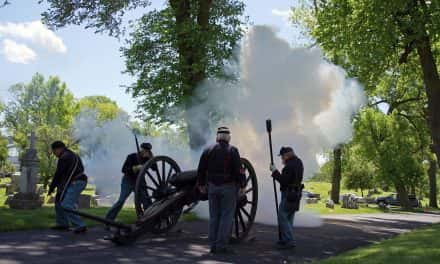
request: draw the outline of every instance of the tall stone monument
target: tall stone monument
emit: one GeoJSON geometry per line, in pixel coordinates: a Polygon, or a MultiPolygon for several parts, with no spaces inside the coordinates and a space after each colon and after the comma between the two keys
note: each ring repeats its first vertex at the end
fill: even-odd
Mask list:
{"type": "Polygon", "coordinates": [[[39,162],[38,159],[37,152],[35,148],[35,135],[32,131],[30,138],[30,147],[25,153],[21,161],[21,174],[18,180],[19,192],[13,195],[13,197],[9,200],[9,204],[10,208],[15,209],[35,209],[41,207],[44,199],[37,193],[37,183],[39,182],[38,169],[39,162]]]}

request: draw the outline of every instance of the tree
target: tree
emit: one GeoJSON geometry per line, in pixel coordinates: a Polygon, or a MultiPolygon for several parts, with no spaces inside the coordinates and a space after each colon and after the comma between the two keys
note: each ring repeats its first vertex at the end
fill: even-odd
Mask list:
{"type": "Polygon", "coordinates": [[[314,174],[314,176],[309,180],[314,181],[323,182],[327,182],[331,183],[332,179],[332,174],[334,162],[331,160],[329,160],[322,164],[318,172],[314,174]]]}
{"type": "Polygon", "coordinates": [[[37,138],[37,142],[36,147],[40,163],[39,166],[40,175],[44,184],[46,185],[54,173],[55,165],[55,158],[51,153],[50,144],[55,140],[64,140],[68,145],[72,145],[73,141],[70,131],[74,117],[78,112],[78,106],[72,94],[67,88],[66,84],[61,82],[57,77],[50,77],[46,82],[43,76],[36,73],[29,84],[20,83],[12,86],[9,90],[12,96],[12,100],[7,105],[5,111],[5,125],[11,132],[15,141],[20,149],[23,150],[28,146],[28,137],[31,131],[36,132],[37,138]]]}
{"type": "Polygon", "coordinates": [[[310,33],[327,53],[340,58],[339,63],[353,76],[358,77],[368,90],[374,90],[377,82],[384,75],[403,64],[413,65],[412,70],[418,73],[424,85],[420,88],[426,93],[427,103],[426,119],[428,124],[438,162],[440,162],[440,82],[437,66],[437,59],[433,56],[439,52],[440,24],[440,1],[415,0],[376,1],[364,0],[359,1],[345,0],[329,0],[327,1],[314,1],[307,12],[301,12],[308,18],[303,21],[310,33]]]}
{"type": "MultiPolygon", "coordinates": [[[[439,27],[434,20],[438,20],[439,7],[438,2],[432,2],[425,6],[423,1],[345,1],[333,0],[329,1],[306,1],[294,10],[293,21],[302,28],[303,32],[311,35],[324,50],[327,56],[334,62],[344,67],[350,75],[359,78],[365,87],[370,99],[370,108],[381,104],[388,109],[388,115],[396,113],[410,122],[414,136],[418,137],[420,144],[418,154],[421,160],[429,159],[430,154],[429,145],[439,140],[434,138],[439,135],[435,128],[436,121],[432,122],[433,112],[437,111],[434,115],[434,120],[438,120],[438,111],[432,103],[436,99],[435,92],[430,94],[433,89],[432,80],[427,82],[426,76],[429,75],[429,59],[429,49],[438,50],[439,45],[438,34],[439,27]],[[429,33],[433,46],[427,46],[425,33],[429,33]],[[417,17],[417,13],[427,15],[422,17],[417,17]],[[423,48],[425,59],[420,55],[423,48]]],[[[436,196],[436,180],[430,182],[431,196],[436,196]]],[[[438,154],[434,147],[432,152],[438,154]]],[[[431,70],[436,66],[431,64],[431,70]]]]}
{"type": "Polygon", "coordinates": [[[2,170],[7,161],[8,157],[8,141],[7,137],[3,136],[0,132],[0,170],[2,170]]]}
{"type": "MultiPolygon", "coordinates": [[[[226,77],[223,68],[225,61],[232,56],[234,48],[242,36],[242,32],[244,4],[237,0],[169,0],[162,10],[154,10],[146,13],[135,23],[135,30],[129,36],[126,47],[121,49],[126,59],[126,72],[136,77],[137,81],[126,89],[133,97],[141,99],[139,105],[143,118],[159,123],[174,122],[180,125],[180,120],[185,120],[191,149],[197,149],[206,144],[205,133],[209,127],[209,118],[213,113],[198,113],[192,112],[193,106],[201,103],[209,96],[203,88],[197,91],[205,79],[221,77],[226,77]],[[184,111],[169,111],[173,107],[184,111]]],[[[87,28],[92,27],[98,32],[107,32],[111,35],[118,36],[124,31],[121,27],[123,14],[128,10],[146,7],[150,1],[130,0],[104,1],[82,1],[68,2],[61,0],[46,0],[49,4],[49,10],[43,14],[44,21],[50,26],[58,28],[70,24],[85,24],[87,28]]]]}
{"type": "Polygon", "coordinates": [[[339,146],[333,150],[333,158],[334,162],[332,178],[331,198],[334,202],[338,204],[339,202],[340,190],[340,186],[342,174],[342,148],[343,147],[339,146]]]}
{"type": "Polygon", "coordinates": [[[352,144],[345,146],[345,156],[343,170],[344,184],[347,189],[353,189],[357,190],[360,189],[362,197],[364,195],[363,191],[375,187],[375,177],[377,170],[372,162],[366,159],[365,158],[360,151],[360,146],[356,142],[352,142],[352,144]]]}
{"type": "Polygon", "coordinates": [[[427,173],[428,173],[429,185],[429,206],[433,208],[438,208],[437,197],[437,176],[438,168],[437,163],[434,156],[433,155],[429,155],[428,161],[429,163],[429,167],[427,173]]]}
{"type": "Polygon", "coordinates": [[[364,195],[363,191],[366,190],[370,189],[374,187],[374,174],[371,174],[373,170],[369,167],[365,166],[361,167],[359,166],[355,166],[357,167],[354,167],[344,176],[345,180],[345,187],[348,189],[360,190],[361,192],[362,198],[364,195]]]}
{"type": "Polygon", "coordinates": [[[1,2],[0,0],[0,8],[4,7],[10,4],[10,1],[6,0],[2,0],[1,2]]]}
{"type": "Polygon", "coordinates": [[[123,110],[119,108],[116,102],[105,96],[85,96],[78,101],[79,105],[80,111],[87,111],[89,110],[96,111],[97,115],[96,117],[98,121],[103,122],[101,121],[111,120],[115,119],[123,110]]]}
{"type": "Polygon", "coordinates": [[[416,186],[424,174],[422,163],[419,156],[415,155],[420,145],[419,139],[415,137],[410,124],[405,118],[400,116],[396,113],[388,115],[374,109],[366,109],[361,114],[359,118],[355,123],[355,141],[360,143],[362,155],[373,162],[381,179],[386,182],[393,184],[399,196],[403,208],[409,209],[410,205],[408,197],[408,193],[411,187],[416,186]]]}
{"type": "MultiPolygon", "coordinates": [[[[2,131],[0,129],[0,169],[1,171],[6,163],[8,156],[8,138],[2,135],[2,131]]],[[[1,115],[4,110],[4,106],[2,102],[0,100],[0,113],[1,115]]]]}

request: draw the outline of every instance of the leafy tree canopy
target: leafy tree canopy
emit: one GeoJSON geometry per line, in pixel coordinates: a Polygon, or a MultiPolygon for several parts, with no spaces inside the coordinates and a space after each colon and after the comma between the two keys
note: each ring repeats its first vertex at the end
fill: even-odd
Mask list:
{"type": "Polygon", "coordinates": [[[63,140],[70,146],[73,142],[70,129],[75,116],[79,111],[78,105],[74,99],[73,95],[67,88],[66,84],[61,82],[59,78],[55,77],[50,77],[46,80],[42,75],[37,73],[33,77],[29,84],[21,83],[11,86],[10,91],[12,97],[11,101],[7,104],[5,111],[5,124],[8,129],[21,150],[25,150],[29,143],[28,135],[33,131],[37,134],[37,144],[36,146],[40,162],[40,175],[46,185],[55,170],[55,158],[51,153],[50,144],[55,140],[63,140]]]}

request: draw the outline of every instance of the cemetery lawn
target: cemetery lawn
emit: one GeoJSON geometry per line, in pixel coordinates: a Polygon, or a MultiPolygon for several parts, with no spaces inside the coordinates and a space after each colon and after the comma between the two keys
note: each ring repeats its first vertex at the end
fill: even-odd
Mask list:
{"type": "MultiPolygon", "coordinates": [[[[37,229],[47,229],[55,224],[55,212],[53,206],[46,205],[41,208],[33,210],[15,210],[3,205],[0,208],[0,232],[37,229]]],[[[136,219],[135,208],[123,208],[119,214],[117,220],[124,223],[134,223],[136,219]]],[[[109,208],[108,207],[99,207],[95,208],[85,209],[81,211],[104,217],[109,208]]],[[[190,213],[182,215],[181,220],[187,222],[200,220],[195,213],[190,212],[190,213]]],[[[96,226],[102,224],[95,222],[84,219],[89,227],[96,226]]]]}
{"type": "MultiPolygon", "coordinates": [[[[335,204],[334,209],[326,208],[325,202],[329,197],[329,193],[331,189],[331,184],[326,182],[304,182],[305,187],[304,190],[314,193],[320,194],[321,200],[316,204],[309,204],[305,205],[305,209],[319,214],[353,214],[376,213],[381,213],[385,212],[376,205],[369,204],[367,208],[365,205],[360,205],[359,209],[351,209],[341,208],[341,204],[335,204]]],[[[361,197],[361,192],[353,190],[341,189],[341,194],[348,193],[353,193],[361,197]]],[[[381,193],[380,196],[389,194],[387,193],[381,193]]],[[[366,191],[364,191],[364,195],[366,195],[366,191]]]]}
{"type": "Polygon", "coordinates": [[[440,236],[440,224],[436,224],[431,226],[407,233],[403,234],[391,239],[376,243],[372,245],[356,249],[328,259],[319,262],[319,264],[347,264],[351,263],[362,264],[373,264],[378,263],[397,264],[408,264],[417,263],[430,264],[439,263],[440,255],[440,239],[437,238],[440,236]]]}
{"type": "MultiPolygon", "coordinates": [[[[313,211],[320,214],[356,214],[373,213],[396,212],[402,213],[403,212],[407,212],[398,207],[393,207],[389,210],[381,210],[378,206],[374,204],[369,204],[367,208],[364,204],[360,204],[359,209],[347,209],[341,208],[341,205],[336,204],[334,209],[326,208],[325,203],[326,200],[329,199],[329,193],[331,189],[331,184],[326,182],[304,182],[305,190],[313,193],[317,193],[321,195],[321,200],[316,204],[307,204],[304,209],[308,210],[313,211]]],[[[435,208],[430,208],[424,207],[422,208],[415,208],[409,212],[425,213],[429,213],[440,214],[440,210],[435,208]]],[[[344,189],[346,188],[341,188],[341,194],[350,193],[356,194],[358,196],[362,195],[360,191],[344,189]]],[[[379,191],[381,192],[373,197],[386,196],[393,192],[389,192],[379,191]]],[[[428,198],[424,198],[421,202],[425,206],[428,204],[428,198]]],[[[368,191],[364,191],[364,195],[366,195],[368,191]]]]}
{"type": "MultiPolygon", "coordinates": [[[[55,224],[55,212],[53,206],[44,206],[41,208],[33,210],[15,210],[3,205],[0,208],[0,232],[21,230],[40,229],[46,229],[55,224]]],[[[124,208],[120,213],[117,220],[126,223],[133,223],[136,218],[136,214],[134,208],[124,208]]],[[[83,211],[100,216],[104,216],[109,208],[101,207],[97,208],[86,209],[83,211]]],[[[98,223],[86,220],[87,226],[96,226],[98,223]]]]}
{"type": "MultiPolygon", "coordinates": [[[[320,182],[306,181],[308,182],[304,182],[305,187],[304,190],[314,193],[317,193],[321,195],[321,200],[324,201],[329,198],[329,193],[331,189],[331,183],[325,182],[320,182]]],[[[355,194],[358,196],[362,196],[362,195],[361,191],[357,190],[353,190],[345,189],[341,183],[341,189],[340,194],[350,193],[355,194]]],[[[393,192],[386,192],[380,191],[382,192],[373,196],[386,196],[392,193],[393,192]]],[[[368,192],[364,190],[363,192],[364,196],[366,196],[368,192]]]]}
{"type": "Polygon", "coordinates": [[[377,213],[382,213],[387,212],[381,209],[376,205],[369,205],[367,208],[365,205],[361,205],[360,204],[359,209],[351,209],[341,208],[341,204],[335,204],[335,205],[334,209],[326,208],[325,203],[326,202],[321,200],[316,204],[307,204],[305,207],[306,210],[314,212],[322,215],[339,214],[356,214],[377,213]]]}
{"type": "MultiPolygon", "coordinates": [[[[10,209],[7,205],[3,204],[6,200],[5,188],[0,188],[0,232],[14,231],[19,230],[42,229],[46,229],[55,224],[55,212],[52,204],[46,204],[41,208],[33,210],[18,210],[10,209]]],[[[135,209],[132,207],[124,207],[119,214],[117,220],[118,221],[126,223],[134,223],[136,216],[135,209]]],[[[109,208],[107,207],[94,207],[96,208],[84,209],[85,212],[104,217],[109,208]]],[[[194,221],[199,219],[196,214],[190,213],[182,216],[182,221],[194,221]]],[[[83,193],[86,194],[94,194],[94,187],[89,185],[83,193]]],[[[101,224],[92,221],[86,220],[87,226],[96,226],[101,224]]],[[[0,184],[6,183],[10,182],[10,178],[0,178],[0,184]]]]}
{"type": "MultiPolygon", "coordinates": [[[[17,230],[44,229],[54,225],[55,213],[52,205],[46,203],[42,208],[35,210],[15,210],[11,209],[4,203],[6,199],[5,188],[0,188],[0,232],[17,230]]],[[[321,200],[316,204],[307,204],[304,209],[321,214],[352,214],[375,213],[383,213],[384,211],[375,205],[369,205],[368,207],[361,205],[359,209],[345,209],[340,207],[340,205],[335,205],[335,209],[325,208],[325,200],[328,199],[328,193],[331,187],[331,183],[319,182],[305,182],[305,190],[315,193],[321,194],[321,200]]],[[[126,223],[133,223],[136,217],[134,208],[125,207],[121,212],[117,220],[126,223]]],[[[83,211],[100,216],[104,216],[109,208],[105,207],[97,207],[85,210],[83,211]]],[[[194,221],[199,219],[196,214],[191,213],[181,217],[185,221],[194,221]]],[[[94,186],[89,185],[83,193],[92,195],[94,192],[94,186]]],[[[340,193],[354,193],[360,196],[360,192],[348,190],[343,189],[340,193]]],[[[0,184],[8,183],[11,180],[8,178],[0,178],[0,184]]],[[[98,223],[91,221],[87,221],[88,226],[96,226],[98,223]]],[[[387,193],[383,193],[379,195],[387,195],[387,193]]]]}

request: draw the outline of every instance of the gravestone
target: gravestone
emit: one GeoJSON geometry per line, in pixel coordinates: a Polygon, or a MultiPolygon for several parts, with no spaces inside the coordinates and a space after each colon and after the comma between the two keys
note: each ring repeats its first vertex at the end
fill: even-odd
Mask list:
{"type": "Polygon", "coordinates": [[[91,207],[91,203],[92,197],[91,195],[86,195],[82,194],[79,196],[78,203],[78,209],[87,209],[91,207]]]}
{"type": "Polygon", "coordinates": [[[356,196],[352,194],[345,194],[343,195],[342,196],[342,208],[351,209],[358,209],[359,207],[359,205],[356,196]]]}
{"type": "Polygon", "coordinates": [[[326,207],[327,208],[334,209],[335,205],[334,201],[330,199],[328,199],[328,201],[327,199],[325,203],[326,207]]]}
{"type": "Polygon", "coordinates": [[[11,175],[10,179],[11,179],[10,183],[6,186],[6,194],[8,195],[12,195],[16,192],[19,191],[19,187],[18,184],[20,176],[20,172],[15,172],[11,175]]]}
{"type": "Polygon", "coordinates": [[[305,199],[306,203],[307,204],[317,204],[319,200],[318,198],[307,198],[305,199]]]}
{"type": "Polygon", "coordinates": [[[41,207],[44,199],[37,192],[37,184],[39,180],[38,171],[38,167],[39,163],[35,146],[35,135],[32,131],[30,138],[30,147],[25,153],[21,161],[21,173],[18,179],[18,183],[19,191],[10,198],[8,202],[10,208],[15,209],[35,209],[41,207]]]}

